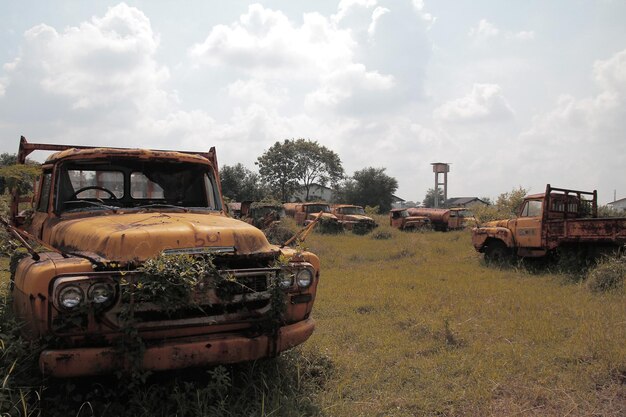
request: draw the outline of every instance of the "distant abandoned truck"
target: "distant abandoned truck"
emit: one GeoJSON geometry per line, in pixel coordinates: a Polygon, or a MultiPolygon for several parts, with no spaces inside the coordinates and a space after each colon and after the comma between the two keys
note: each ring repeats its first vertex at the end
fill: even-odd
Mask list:
{"type": "Polygon", "coordinates": [[[409,208],[408,211],[410,216],[423,216],[429,218],[433,229],[439,231],[444,231],[460,229],[464,228],[465,225],[463,215],[463,210],[455,209],[433,208],[409,208]]]}
{"type": "Polygon", "coordinates": [[[27,337],[54,341],[40,354],[39,363],[42,373],[62,377],[108,373],[138,365],[146,370],[163,370],[247,361],[273,356],[307,340],[315,328],[311,313],[320,274],[319,259],[314,254],[271,245],[259,229],[225,215],[214,147],[207,153],[127,149],[29,143],[22,137],[18,155],[19,164],[34,150],[55,151],[42,166],[42,176],[37,185],[32,217],[26,224],[18,212],[19,193],[14,189],[11,211],[12,233],[20,237],[29,255],[21,259],[12,278],[14,309],[27,337]],[[128,356],[118,350],[131,326],[143,343],[138,363],[129,364],[128,356]],[[26,239],[35,240],[47,250],[35,249],[26,239]]]}
{"type": "Polygon", "coordinates": [[[280,222],[283,217],[285,217],[285,211],[282,205],[278,202],[265,202],[243,201],[240,207],[241,219],[247,223],[251,224],[259,229],[264,230],[280,222]]]}
{"type": "Polygon", "coordinates": [[[331,206],[332,213],[335,215],[346,230],[353,230],[358,229],[364,232],[370,231],[379,226],[371,217],[367,216],[363,207],[354,205],[342,204],[331,206]]]}
{"type": "Polygon", "coordinates": [[[390,226],[397,228],[404,231],[411,231],[423,229],[430,228],[431,222],[427,217],[423,216],[414,216],[410,215],[407,208],[400,208],[396,209],[392,209],[389,214],[390,222],[390,226]]]}
{"type": "Polygon", "coordinates": [[[548,184],[545,193],[530,195],[525,198],[519,213],[519,217],[515,219],[492,221],[472,230],[472,243],[477,251],[485,254],[485,259],[489,261],[500,261],[514,256],[521,257],[542,257],[557,251],[568,251],[578,257],[593,256],[618,248],[626,243],[626,218],[597,218],[597,191],[591,192],[554,188],[548,184]]]}
{"type": "Polygon", "coordinates": [[[329,204],[322,202],[311,202],[307,203],[287,203],[283,204],[284,209],[287,216],[293,217],[298,225],[307,225],[321,215],[321,220],[333,223],[339,223],[338,219],[331,211],[329,204]]]}

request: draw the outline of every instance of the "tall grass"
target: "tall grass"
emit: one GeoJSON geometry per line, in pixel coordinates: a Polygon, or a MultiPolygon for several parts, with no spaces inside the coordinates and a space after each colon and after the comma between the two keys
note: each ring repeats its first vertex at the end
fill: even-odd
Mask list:
{"type": "MultiPolygon", "coordinates": [[[[588,415],[622,416],[626,407],[626,296],[624,291],[590,292],[585,283],[565,284],[562,276],[545,272],[530,272],[522,266],[495,268],[486,266],[470,244],[469,231],[404,233],[390,228],[382,215],[376,232],[386,232],[390,239],[376,239],[373,234],[310,235],[304,245],[321,257],[322,271],[314,312],[318,327],[308,343],[276,359],[240,365],[154,375],[145,385],[130,392],[113,379],[93,378],[77,381],[32,380],[24,384],[15,376],[34,372],[21,358],[11,370],[12,362],[28,352],[24,347],[2,357],[1,367],[7,377],[2,389],[2,413],[36,415],[43,410],[49,415],[114,416],[120,415],[191,416],[211,415],[280,416],[318,415],[323,416],[507,415],[563,416],[588,415]]],[[[13,324],[6,324],[0,316],[4,351],[11,346],[22,346],[13,324]]]]}

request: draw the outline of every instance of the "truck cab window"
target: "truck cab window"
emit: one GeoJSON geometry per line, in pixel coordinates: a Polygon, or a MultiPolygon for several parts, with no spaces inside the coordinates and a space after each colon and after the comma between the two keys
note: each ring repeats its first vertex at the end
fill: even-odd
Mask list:
{"type": "Polygon", "coordinates": [[[526,202],[521,213],[521,217],[536,217],[541,216],[542,212],[542,206],[543,202],[538,200],[531,200],[526,202]]]}

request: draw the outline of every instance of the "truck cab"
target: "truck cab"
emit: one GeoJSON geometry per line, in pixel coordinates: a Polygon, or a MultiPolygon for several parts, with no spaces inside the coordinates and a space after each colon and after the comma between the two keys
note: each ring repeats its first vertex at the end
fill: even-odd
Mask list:
{"type": "Polygon", "coordinates": [[[312,253],[271,245],[260,230],[244,222],[226,216],[221,193],[215,148],[206,153],[110,148],[29,143],[22,137],[17,161],[24,163],[27,155],[36,150],[57,151],[44,162],[33,205],[34,213],[28,223],[23,222],[17,212],[20,196],[14,189],[11,220],[17,233],[44,248],[21,259],[12,278],[13,307],[26,338],[54,340],[39,356],[40,369],[44,374],[63,377],[110,373],[130,366],[115,347],[131,325],[145,345],[139,365],[146,370],[164,370],[238,362],[270,357],[305,341],[315,329],[311,314],[320,274],[319,259],[312,253]],[[148,265],[165,265],[178,261],[191,267],[170,278],[149,271],[148,265]],[[172,295],[166,292],[179,293],[176,305],[157,302],[172,295]]]}
{"type": "Polygon", "coordinates": [[[411,231],[423,229],[430,227],[431,223],[430,219],[424,216],[414,216],[410,214],[407,208],[400,208],[396,209],[392,209],[389,214],[390,226],[405,231],[411,231]]]}
{"type": "Polygon", "coordinates": [[[321,216],[321,219],[325,221],[337,223],[339,222],[338,218],[332,212],[329,204],[324,202],[310,202],[308,203],[286,203],[283,205],[287,215],[293,217],[298,225],[307,225],[317,218],[321,216]]]}
{"type": "Polygon", "coordinates": [[[346,230],[352,230],[356,227],[366,231],[370,231],[379,226],[371,217],[367,216],[363,207],[355,205],[340,204],[332,206],[332,213],[338,218],[340,222],[346,230]]]}

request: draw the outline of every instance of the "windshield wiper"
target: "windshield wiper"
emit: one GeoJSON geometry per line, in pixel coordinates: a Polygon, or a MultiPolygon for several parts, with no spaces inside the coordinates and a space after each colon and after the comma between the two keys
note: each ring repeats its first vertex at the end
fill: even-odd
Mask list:
{"type": "Polygon", "coordinates": [[[152,203],[154,204],[149,204],[137,206],[136,208],[141,209],[162,208],[168,208],[181,210],[184,212],[189,212],[189,209],[185,207],[178,206],[170,204],[158,203],[152,203]]]}
{"type": "MultiPolygon", "coordinates": [[[[86,203],[89,205],[91,205],[99,208],[108,209],[116,213],[118,209],[118,207],[110,206],[103,203],[97,201],[81,200],[70,200],[72,201],[67,201],[63,204],[79,204],[86,203]]],[[[65,211],[77,211],[87,209],[83,207],[80,208],[72,209],[65,211]]]]}

